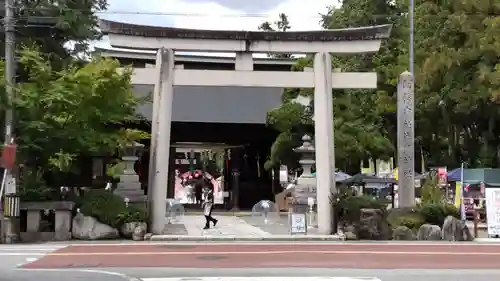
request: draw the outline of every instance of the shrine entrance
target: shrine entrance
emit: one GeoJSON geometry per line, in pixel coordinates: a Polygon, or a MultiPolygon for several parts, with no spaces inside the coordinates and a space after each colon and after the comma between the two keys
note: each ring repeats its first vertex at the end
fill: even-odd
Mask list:
{"type": "Polygon", "coordinates": [[[273,198],[273,180],[270,172],[264,170],[264,164],[270,148],[276,136],[276,132],[262,124],[235,124],[180,122],[172,122],[172,139],[170,148],[169,181],[167,193],[167,198],[174,198],[181,201],[187,209],[200,209],[199,198],[189,179],[196,173],[207,173],[214,178],[213,182],[216,208],[223,210],[247,210],[260,200],[273,198]]]}

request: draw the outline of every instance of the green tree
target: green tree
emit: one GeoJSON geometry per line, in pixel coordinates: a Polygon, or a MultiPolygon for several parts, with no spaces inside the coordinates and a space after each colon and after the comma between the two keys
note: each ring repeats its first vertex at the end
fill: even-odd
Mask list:
{"type": "MultiPolygon", "coordinates": [[[[278,16],[278,20],[276,20],[273,25],[268,21],[263,22],[258,28],[259,30],[271,32],[276,31],[284,32],[288,31],[291,27],[287,14],[281,13],[278,16]]],[[[274,53],[268,54],[269,57],[280,59],[288,59],[292,58],[292,54],[282,53],[278,54],[274,53]]]]}
{"type": "Polygon", "coordinates": [[[79,167],[74,161],[79,155],[106,155],[116,153],[118,149],[131,142],[148,137],[146,133],[136,130],[123,129],[125,123],[137,121],[138,117],[135,113],[135,108],[142,101],[135,97],[131,89],[130,70],[119,72],[119,63],[113,60],[97,58],[83,66],[76,62],[61,70],[54,70],[49,57],[44,55],[37,49],[22,49],[19,53],[19,63],[27,75],[26,81],[18,84],[16,88],[16,98],[14,102],[16,117],[16,140],[19,150],[19,162],[25,170],[38,171],[27,173],[33,175],[41,173],[47,175],[56,175],[62,172],[74,172],[79,167]]]}
{"type": "MultiPolygon", "coordinates": [[[[407,46],[408,42],[407,19],[405,12],[407,8],[406,4],[401,1],[378,0],[374,1],[368,0],[345,0],[340,8],[330,7],[327,13],[322,16],[323,27],[330,29],[392,24],[391,36],[388,40],[384,40],[380,49],[377,53],[333,58],[333,64],[345,71],[375,71],[378,76],[377,90],[337,91],[334,96],[337,100],[346,99],[357,104],[353,106],[361,111],[359,117],[353,116],[357,122],[364,119],[365,124],[371,129],[367,143],[361,144],[360,151],[366,151],[369,156],[379,158],[385,158],[391,155],[396,144],[397,125],[396,112],[398,75],[408,68],[407,46]]],[[[364,129],[357,138],[362,140],[364,135],[364,129]]],[[[349,107],[349,103],[343,102],[345,106],[349,107]]]]}
{"type": "Polygon", "coordinates": [[[98,29],[98,18],[95,13],[107,9],[107,0],[86,0],[64,1],[42,0],[26,0],[22,1],[16,1],[15,10],[15,21],[17,40],[21,43],[28,45],[37,44],[40,48],[41,53],[51,54],[51,59],[55,64],[59,58],[64,59],[76,52],[80,52],[88,50],[88,44],[93,40],[100,39],[101,35],[98,29]],[[65,45],[70,41],[75,48],[71,49],[65,48],[65,45]]]}
{"type": "MultiPolygon", "coordinates": [[[[398,25],[396,31],[397,37],[384,43],[380,52],[374,55],[361,55],[345,57],[334,57],[332,62],[333,68],[341,68],[344,72],[355,71],[375,71],[380,74],[378,90],[336,90],[332,92],[334,101],[334,137],[337,166],[347,171],[358,172],[360,161],[368,157],[386,159],[393,154],[395,127],[395,96],[398,70],[404,68],[398,64],[405,51],[402,46],[405,41],[402,37],[400,29],[398,25]]],[[[313,98],[312,89],[290,89],[285,91],[283,98],[284,105],[268,113],[268,123],[282,133],[273,146],[267,167],[283,163],[291,166],[293,161],[291,149],[296,146],[300,145],[301,134],[313,132],[313,121],[303,114],[303,107],[292,102],[299,95],[307,96],[313,98]]],[[[341,8],[329,8],[326,14],[322,15],[322,24],[325,29],[330,29],[367,26],[381,24],[401,24],[398,12],[399,7],[389,1],[345,0],[341,8]]],[[[303,71],[304,67],[312,65],[312,57],[299,59],[293,71],[303,71]]]]}
{"type": "Polygon", "coordinates": [[[500,34],[500,7],[496,1],[480,0],[476,1],[466,0],[464,1],[421,1],[417,7],[416,15],[417,71],[417,94],[420,113],[418,132],[433,163],[442,165],[459,166],[460,161],[465,161],[472,167],[495,167],[499,165],[498,152],[500,148],[499,104],[500,90],[500,65],[498,61],[500,54],[499,42],[500,34]]]}

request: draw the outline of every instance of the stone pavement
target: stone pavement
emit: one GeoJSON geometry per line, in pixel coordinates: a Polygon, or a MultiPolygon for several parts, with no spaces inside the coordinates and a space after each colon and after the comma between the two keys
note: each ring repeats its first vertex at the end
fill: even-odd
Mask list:
{"type": "Polygon", "coordinates": [[[205,218],[201,215],[194,216],[192,215],[186,215],[173,224],[166,224],[165,228],[164,235],[153,235],[150,240],[157,241],[204,241],[208,240],[227,241],[232,241],[236,240],[245,241],[294,241],[298,240],[309,241],[322,241],[341,240],[337,235],[318,235],[316,229],[310,228],[307,235],[290,235],[288,227],[288,218],[285,214],[266,225],[262,217],[244,216],[215,216],[218,220],[217,227],[204,230],[205,218]]]}
{"type": "MultiPolygon", "coordinates": [[[[190,214],[183,217],[178,221],[174,223],[166,225],[164,235],[155,235],[147,240],[160,241],[333,241],[344,240],[337,235],[319,235],[316,228],[309,228],[307,235],[289,235],[289,229],[288,216],[281,213],[279,217],[267,224],[262,217],[254,216],[247,214],[216,214],[214,215],[219,221],[216,227],[207,230],[203,230],[205,221],[202,213],[194,215],[190,214]]],[[[479,228],[477,241],[488,238],[485,225],[481,224],[479,228]]],[[[466,222],[472,233],[473,227],[472,222],[466,222]]],[[[495,242],[500,241],[500,238],[493,241],[495,242]]]]}
{"type": "Polygon", "coordinates": [[[205,221],[204,216],[185,216],[183,220],[188,235],[193,236],[206,236],[210,235],[219,236],[254,236],[261,237],[270,235],[271,234],[259,228],[246,223],[245,221],[238,217],[234,216],[223,216],[217,217],[218,222],[216,227],[205,230],[203,228],[205,221]]]}

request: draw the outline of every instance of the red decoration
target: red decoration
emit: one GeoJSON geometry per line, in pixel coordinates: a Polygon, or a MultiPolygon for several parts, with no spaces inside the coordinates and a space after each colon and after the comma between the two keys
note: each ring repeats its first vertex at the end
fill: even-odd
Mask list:
{"type": "Polygon", "coordinates": [[[3,168],[12,169],[14,168],[16,163],[16,159],[17,145],[12,143],[4,146],[4,148],[2,152],[1,164],[3,168]]]}

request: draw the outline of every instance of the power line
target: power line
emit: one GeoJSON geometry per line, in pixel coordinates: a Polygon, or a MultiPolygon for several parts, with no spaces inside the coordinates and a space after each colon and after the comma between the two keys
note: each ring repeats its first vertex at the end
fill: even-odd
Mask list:
{"type": "MultiPolygon", "coordinates": [[[[259,18],[266,19],[273,16],[256,15],[236,14],[215,14],[189,13],[153,13],[131,12],[96,12],[96,14],[101,15],[128,15],[151,16],[160,16],[183,17],[205,17],[228,18],[259,18]]],[[[62,16],[65,14],[61,14],[57,15],[47,16],[29,15],[15,16],[16,20],[30,19],[39,20],[45,20],[56,19],[60,16],[62,16]]],[[[395,17],[404,16],[406,15],[402,15],[395,14],[391,15],[372,15],[366,16],[373,19],[395,17]]],[[[323,19],[323,16],[301,16],[302,18],[311,19],[323,19]]]]}
{"type": "MultiPolygon", "coordinates": [[[[200,13],[196,13],[188,12],[190,13],[174,12],[154,12],[138,11],[116,10],[107,10],[105,11],[93,11],[94,14],[101,15],[139,15],[162,16],[180,16],[184,17],[188,16],[205,17],[218,17],[241,18],[273,18],[278,16],[274,14],[243,13],[237,14],[220,14],[200,13]]],[[[56,9],[46,8],[29,8],[27,9],[19,9],[20,11],[29,12],[54,12],[56,9]]],[[[62,14],[66,12],[89,12],[89,9],[60,9],[58,13],[62,14]]],[[[320,19],[323,17],[321,15],[317,15],[313,16],[311,15],[295,14],[287,14],[287,16],[291,17],[298,16],[308,18],[315,18],[320,19]]]]}

